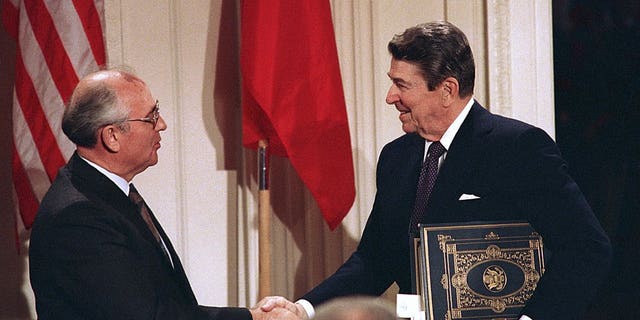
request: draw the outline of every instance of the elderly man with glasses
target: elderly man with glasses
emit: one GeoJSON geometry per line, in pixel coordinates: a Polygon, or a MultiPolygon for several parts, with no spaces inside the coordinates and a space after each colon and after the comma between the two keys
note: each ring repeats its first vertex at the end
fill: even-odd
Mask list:
{"type": "Polygon", "coordinates": [[[131,182],[136,175],[157,163],[162,131],[168,127],[159,112],[159,104],[145,83],[131,72],[113,69],[96,72],[82,79],[75,89],[62,119],[62,130],[78,148],[68,163],[61,169],[42,202],[32,229],[29,252],[31,284],[35,294],[38,319],[297,319],[297,308],[290,302],[280,297],[266,297],[252,309],[229,307],[208,307],[198,305],[179,258],[159,223],[131,182]]]}

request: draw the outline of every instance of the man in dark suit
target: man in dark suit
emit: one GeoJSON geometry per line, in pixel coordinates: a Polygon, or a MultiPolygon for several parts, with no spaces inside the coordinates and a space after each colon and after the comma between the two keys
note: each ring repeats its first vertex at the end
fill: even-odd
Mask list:
{"type": "Polygon", "coordinates": [[[334,297],[358,294],[381,295],[394,281],[402,294],[412,292],[410,258],[410,220],[416,204],[416,192],[422,162],[427,156],[425,151],[432,145],[442,144],[444,152],[437,160],[437,178],[425,206],[418,217],[418,222],[431,223],[509,220],[526,220],[540,233],[552,255],[533,295],[524,309],[522,319],[569,319],[579,317],[596,292],[609,267],[611,252],[609,240],[576,184],[567,173],[567,166],[553,140],[542,130],[519,121],[492,114],[473,99],[475,68],[472,53],[465,35],[455,26],[446,22],[431,22],[413,27],[394,37],[387,46],[392,57],[388,75],[392,82],[385,101],[398,109],[405,134],[384,147],[379,158],[377,170],[377,191],[374,204],[357,250],[334,274],[304,296],[300,304],[318,305],[334,297]]]}
{"type": "Polygon", "coordinates": [[[77,149],[67,165],[63,167],[42,201],[31,234],[29,254],[31,284],[35,294],[37,311],[39,319],[291,319],[297,319],[295,306],[281,297],[267,297],[254,308],[211,307],[199,306],[180,261],[169,239],[141,197],[129,199],[138,191],[130,183],[133,177],[158,162],[157,151],[160,147],[160,132],[166,129],[167,125],[159,113],[158,103],[145,83],[130,72],[119,70],[106,70],[89,75],[80,81],[63,116],[62,127],[65,134],[77,145],[77,149]]]}

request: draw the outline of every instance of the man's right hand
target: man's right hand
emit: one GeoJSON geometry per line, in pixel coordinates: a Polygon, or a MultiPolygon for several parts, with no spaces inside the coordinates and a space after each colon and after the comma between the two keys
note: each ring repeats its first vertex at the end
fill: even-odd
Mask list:
{"type": "Polygon", "coordinates": [[[270,320],[274,319],[293,320],[299,320],[306,319],[306,312],[302,308],[282,297],[276,296],[270,296],[272,297],[267,297],[258,302],[254,307],[249,310],[254,320],[270,320]]]}

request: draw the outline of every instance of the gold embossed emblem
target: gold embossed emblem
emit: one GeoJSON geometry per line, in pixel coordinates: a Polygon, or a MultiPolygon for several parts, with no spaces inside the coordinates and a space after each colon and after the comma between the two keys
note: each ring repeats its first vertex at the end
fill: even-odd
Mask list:
{"type": "Polygon", "coordinates": [[[491,300],[490,305],[493,311],[497,313],[501,313],[505,311],[506,307],[506,304],[504,300],[500,299],[494,299],[496,300],[491,300]]]}
{"type": "Polygon", "coordinates": [[[506,286],[507,281],[507,277],[504,269],[499,266],[495,265],[491,265],[484,270],[483,277],[483,282],[487,290],[496,293],[502,291],[506,286]]]}
{"type": "Polygon", "coordinates": [[[491,259],[495,259],[501,256],[502,253],[500,247],[499,247],[496,245],[489,245],[486,250],[486,252],[487,256],[491,259]]]}

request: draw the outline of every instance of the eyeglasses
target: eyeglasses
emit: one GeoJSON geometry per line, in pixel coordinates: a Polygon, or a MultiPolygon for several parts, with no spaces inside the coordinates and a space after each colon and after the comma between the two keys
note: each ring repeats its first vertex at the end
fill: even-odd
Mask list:
{"type": "Polygon", "coordinates": [[[150,117],[140,118],[128,119],[125,121],[138,121],[147,122],[153,124],[153,128],[155,129],[160,115],[159,112],[159,102],[157,99],[154,107],[150,114],[152,115],[150,117]]]}

